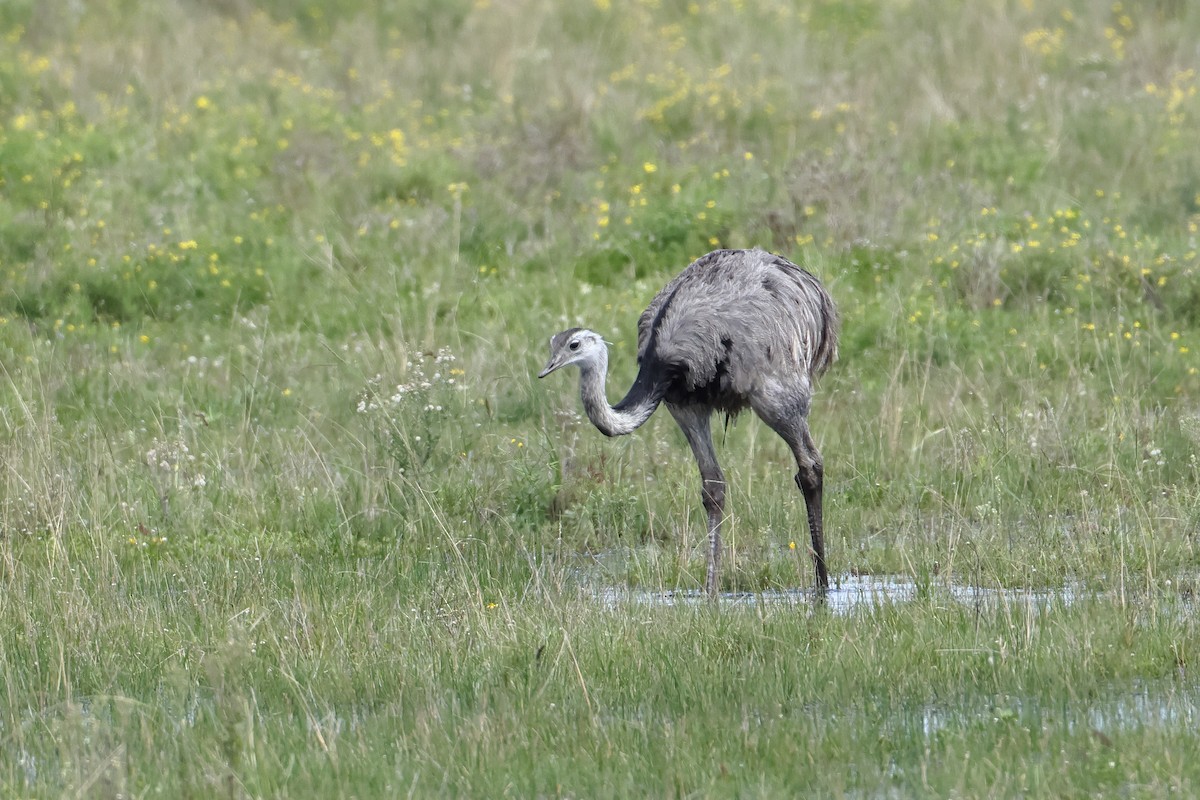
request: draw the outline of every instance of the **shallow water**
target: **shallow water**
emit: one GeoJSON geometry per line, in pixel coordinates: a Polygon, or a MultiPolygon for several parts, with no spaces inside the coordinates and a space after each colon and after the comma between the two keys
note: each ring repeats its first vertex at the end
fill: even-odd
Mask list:
{"type": "MultiPolygon", "coordinates": [[[[843,576],[834,580],[825,598],[825,606],[836,614],[912,601],[921,596],[940,598],[972,606],[999,608],[1018,606],[1048,607],[1070,605],[1076,599],[1076,591],[1070,587],[1051,590],[1009,589],[981,587],[964,584],[937,582],[921,585],[908,578],[892,575],[843,576]]],[[[667,607],[707,604],[707,595],[699,590],[659,590],[613,587],[603,587],[596,591],[596,596],[606,608],[616,608],[626,605],[667,607]]],[[[720,605],[756,607],[762,605],[813,605],[818,598],[812,589],[786,589],[755,592],[724,592],[719,597],[720,605]]]]}
{"type": "MultiPolygon", "coordinates": [[[[1151,683],[1136,681],[1127,686],[1117,686],[1089,700],[1047,704],[1034,697],[1011,697],[997,705],[994,701],[973,708],[953,705],[921,705],[896,712],[881,723],[904,732],[918,730],[927,737],[973,725],[988,724],[1017,725],[1031,729],[1064,726],[1070,731],[1085,730],[1107,745],[1111,735],[1148,730],[1193,730],[1200,722],[1200,694],[1195,687],[1167,679],[1151,683]]],[[[936,579],[924,585],[898,575],[864,575],[837,578],[826,595],[825,607],[836,615],[909,603],[923,597],[942,605],[956,603],[972,609],[1000,611],[1032,609],[1040,611],[1066,608],[1093,595],[1071,584],[1057,589],[1008,589],[956,583],[936,579]]],[[[632,607],[707,607],[708,596],[700,590],[681,591],[604,587],[593,594],[609,610],[632,607]]],[[[819,608],[816,592],[810,588],[753,592],[725,592],[719,596],[719,606],[750,609],[770,606],[819,608]]],[[[1193,614],[1196,607],[1187,599],[1181,606],[1193,614]]]]}
{"type": "Polygon", "coordinates": [[[1195,691],[1167,679],[1156,683],[1135,682],[1127,689],[1107,692],[1080,704],[1055,703],[1048,705],[1034,698],[1008,698],[1002,705],[968,709],[926,705],[914,713],[898,715],[887,724],[902,729],[919,728],[927,737],[943,730],[958,728],[973,724],[994,724],[1009,723],[1032,727],[1065,726],[1069,731],[1086,730],[1099,735],[1151,729],[1165,730],[1176,729],[1193,730],[1200,721],[1200,698],[1195,691]]]}

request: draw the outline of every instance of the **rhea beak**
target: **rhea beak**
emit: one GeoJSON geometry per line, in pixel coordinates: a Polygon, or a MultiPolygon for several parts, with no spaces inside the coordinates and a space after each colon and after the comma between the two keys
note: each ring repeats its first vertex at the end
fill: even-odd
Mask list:
{"type": "Polygon", "coordinates": [[[556,363],[556,359],[551,358],[542,371],[537,375],[538,379],[543,378],[558,368],[560,365],[556,363]]]}

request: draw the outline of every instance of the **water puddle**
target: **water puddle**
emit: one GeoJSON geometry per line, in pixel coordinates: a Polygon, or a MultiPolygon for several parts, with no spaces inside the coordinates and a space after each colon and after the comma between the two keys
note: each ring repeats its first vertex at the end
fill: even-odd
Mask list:
{"type": "Polygon", "coordinates": [[[1033,729],[1062,726],[1071,732],[1086,731],[1104,740],[1109,735],[1146,730],[1193,730],[1200,721],[1200,698],[1195,692],[1170,681],[1152,683],[1135,682],[1129,689],[1106,692],[1082,705],[1068,705],[1056,702],[1048,705],[1036,698],[1009,698],[1002,703],[973,708],[956,708],[925,706],[906,714],[902,713],[888,720],[885,726],[903,730],[919,729],[926,736],[974,725],[1011,724],[1033,729]]]}
{"type": "MultiPolygon", "coordinates": [[[[1076,591],[1069,587],[1039,590],[991,588],[944,582],[920,584],[908,578],[892,575],[843,576],[834,581],[825,598],[827,608],[837,614],[909,602],[922,596],[985,608],[1069,606],[1076,599],[1076,591]]],[[[658,590],[616,587],[602,587],[595,592],[597,598],[606,608],[613,609],[629,605],[657,607],[702,606],[708,602],[707,595],[699,590],[658,590]]],[[[739,607],[815,605],[817,597],[812,589],[784,589],[755,592],[724,592],[719,597],[719,605],[739,607]]]]}

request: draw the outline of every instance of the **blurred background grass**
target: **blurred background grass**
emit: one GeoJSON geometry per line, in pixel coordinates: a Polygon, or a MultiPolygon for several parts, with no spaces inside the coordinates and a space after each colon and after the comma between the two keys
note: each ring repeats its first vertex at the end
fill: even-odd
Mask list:
{"type": "MultiPolygon", "coordinates": [[[[431,491],[457,515],[507,519],[522,536],[566,529],[573,543],[607,548],[613,529],[638,539],[677,538],[671,525],[690,505],[637,485],[664,475],[693,494],[686,467],[654,455],[681,447],[669,424],[634,442],[601,443],[577,420],[568,384],[530,385],[550,331],[586,323],[616,342],[615,382],[631,378],[634,318],[657,288],[691,259],[713,247],[765,246],[800,261],[829,282],[845,316],[841,366],[828,378],[814,421],[828,451],[844,568],[901,568],[895,526],[923,526],[921,507],[961,520],[984,508],[1004,509],[1002,527],[1059,511],[1078,519],[1084,491],[1123,506],[1153,486],[1194,485],[1200,279],[1197,268],[1195,13],[1186,5],[881,3],[539,3],[230,4],[7,3],[0,24],[11,47],[0,72],[1,329],[10,435],[42,442],[14,448],[6,512],[10,528],[45,532],[96,519],[123,532],[143,525],[200,543],[234,529],[313,540],[312,524],[345,540],[385,539],[413,509],[395,495],[431,491]],[[167,440],[189,448],[191,486],[146,475],[146,453],[167,440]],[[445,350],[457,359],[412,393],[412,360],[445,350]],[[40,468],[81,489],[57,498],[11,476],[40,468]],[[28,513],[14,499],[27,489],[51,507],[28,513]],[[227,525],[212,525],[212,511],[233,502],[227,525]],[[169,513],[164,489],[182,494],[169,513]],[[103,470],[110,486],[83,478],[103,470]]],[[[729,433],[736,489],[770,474],[758,514],[789,503],[770,528],[796,527],[780,446],[737,428],[729,433]]]]}

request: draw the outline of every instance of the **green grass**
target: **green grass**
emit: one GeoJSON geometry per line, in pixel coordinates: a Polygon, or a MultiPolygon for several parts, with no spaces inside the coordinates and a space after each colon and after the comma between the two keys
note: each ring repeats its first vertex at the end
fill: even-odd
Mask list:
{"type": "Polygon", "coordinates": [[[1200,584],[1200,83],[1200,15],[1187,4],[861,2],[399,2],[61,3],[0,5],[0,684],[0,795],[28,797],[709,796],[1190,796],[1200,790],[1196,599],[1200,584]],[[749,416],[718,436],[730,487],[723,588],[767,599],[718,607],[605,602],[598,589],[693,591],[704,581],[704,524],[693,460],[667,414],[620,441],[603,438],[583,419],[571,379],[536,380],[552,332],[583,323],[613,341],[613,394],[633,379],[636,317],[664,281],[709,248],[760,246],[786,255],[823,278],[843,312],[841,359],[821,383],[811,420],[826,461],[827,551],[834,576],[888,575],[915,585],[915,600],[861,604],[843,613],[769,600],[812,584],[803,509],[786,446],[749,416]],[[1009,590],[988,604],[954,599],[959,586],[1009,590]]]}

